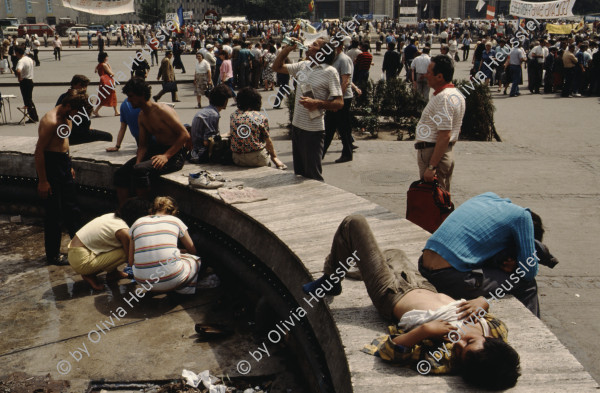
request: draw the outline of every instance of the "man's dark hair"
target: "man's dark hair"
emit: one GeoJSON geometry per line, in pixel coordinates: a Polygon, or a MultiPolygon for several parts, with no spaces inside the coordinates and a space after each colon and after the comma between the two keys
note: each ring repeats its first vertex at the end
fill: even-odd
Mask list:
{"type": "Polygon", "coordinates": [[[520,373],[520,359],[518,353],[508,344],[499,338],[486,337],[482,350],[474,352],[470,352],[466,354],[459,371],[463,379],[469,384],[480,388],[496,390],[507,389],[515,386],[520,373]]]}
{"type": "Polygon", "coordinates": [[[25,49],[21,46],[16,46],[14,49],[15,53],[18,55],[24,55],[25,51],[25,49]]]}
{"type": "Polygon", "coordinates": [[[260,111],[262,103],[262,98],[260,94],[256,90],[251,87],[243,87],[237,94],[237,106],[239,110],[245,111],[252,110],[256,111],[260,111]]]}
{"type": "Polygon", "coordinates": [[[217,107],[222,107],[226,105],[228,99],[232,96],[229,88],[225,84],[221,84],[213,89],[210,94],[209,101],[210,105],[217,107]]]}
{"type": "Polygon", "coordinates": [[[425,47],[422,49],[422,53],[424,54],[428,54],[430,53],[430,49],[429,47],[425,47]]]}
{"type": "Polygon", "coordinates": [[[395,48],[395,44],[394,42],[390,42],[389,44],[388,42],[388,50],[394,50],[395,48]]]}
{"type": "Polygon", "coordinates": [[[171,55],[174,53],[170,50],[168,50],[165,52],[165,56],[171,55]]]}
{"type": "Polygon", "coordinates": [[[90,81],[88,77],[84,75],[79,74],[75,74],[77,75],[74,75],[70,83],[71,88],[72,87],[76,85],[81,85],[85,87],[89,86],[90,81]]]}
{"type": "Polygon", "coordinates": [[[126,95],[130,93],[137,96],[142,96],[147,102],[150,98],[151,94],[151,88],[150,84],[146,82],[143,78],[134,77],[127,82],[123,88],[123,93],[126,95]]]}
{"type": "Polygon", "coordinates": [[[540,242],[544,241],[543,240],[543,237],[545,230],[543,226],[541,217],[539,215],[532,211],[530,211],[532,218],[534,229],[534,238],[540,242]]]}
{"type": "Polygon", "coordinates": [[[152,206],[151,202],[145,199],[135,197],[129,199],[114,213],[115,217],[121,218],[130,228],[136,220],[149,214],[150,214],[150,209],[152,206]]]}
{"type": "Polygon", "coordinates": [[[80,110],[80,109],[89,105],[88,98],[87,94],[83,93],[79,91],[71,91],[62,99],[61,104],[63,106],[69,105],[73,109],[80,110]]]}
{"type": "Polygon", "coordinates": [[[454,74],[454,67],[452,63],[452,59],[445,55],[437,55],[430,61],[434,63],[433,71],[433,75],[442,74],[445,81],[447,82],[451,82],[454,74]]]}
{"type": "Polygon", "coordinates": [[[100,52],[98,55],[98,63],[102,63],[108,57],[108,53],[104,52],[100,52]]]}
{"type": "Polygon", "coordinates": [[[337,54],[336,55],[335,47],[328,42],[323,45],[319,51],[324,55],[324,60],[323,58],[322,64],[326,64],[331,65],[334,61],[337,54]]]}

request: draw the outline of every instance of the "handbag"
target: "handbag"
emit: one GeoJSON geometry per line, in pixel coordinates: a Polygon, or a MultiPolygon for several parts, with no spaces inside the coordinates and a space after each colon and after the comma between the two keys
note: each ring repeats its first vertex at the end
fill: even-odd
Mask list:
{"type": "Polygon", "coordinates": [[[407,202],[406,219],[412,222],[431,233],[435,232],[451,212],[455,210],[452,202],[450,193],[439,186],[437,179],[432,182],[426,182],[422,180],[415,181],[411,184],[407,193],[407,202]]]}
{"type": "Polygon", "coordinates": [[[166,92],[177,92],[178,90],[176,81],[169,81],[167,82],[163,82],[162,87],[163,85],[163,91],[166,92]]]}
{"type": "Polygon", "coordinates": [[[457,63],[458,61],[459,63],[460,59],[457,52],[456,54],[455,52],[454,59],[457,63]]]}

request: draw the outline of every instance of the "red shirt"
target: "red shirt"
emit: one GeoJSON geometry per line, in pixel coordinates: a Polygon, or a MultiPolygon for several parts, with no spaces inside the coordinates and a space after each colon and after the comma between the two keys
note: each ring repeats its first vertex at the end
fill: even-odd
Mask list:
{"type": "Polygon", "coordinates": [[[373,58],[372,54],[368,52],[362,52],[357,56],[356,61],[356,69],[359,70],[364,70],[368,71],[370,68],[373,58]]]}

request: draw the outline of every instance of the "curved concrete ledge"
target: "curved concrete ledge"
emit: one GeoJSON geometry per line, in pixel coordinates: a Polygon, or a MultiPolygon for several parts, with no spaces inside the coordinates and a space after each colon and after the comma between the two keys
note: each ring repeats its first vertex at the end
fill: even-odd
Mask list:
{"type": "MultiPolygon", "coordinates": [[[[320,274],[324,257],[328,254],[334,232],[342,219],[349,214],[362,214],[367,218],[382,248],[402,248],[411,260],[416,261],[429,233],[383,208],[357,196],[323,183],[296,177],[290,172],[283,172],[268,168],[242,169],[236,167],[210,166],[210,171],[220,171],[235,182],[241,181],[245,186],[259,189],[268,196],[268,200],[246,204],[228,205],[221,200],[216,190],[197,190],[187,187],[187,173],[198,169],[197,165],[186,165],[182,171],[164,176],[158,185],[161,193],[175,197],[183,214],[211,226],[237,243],[264,264],[270,274],[284,286],[285,294],[271,305],[283,320],[290,315],[290,305],[301,305],[307,311],[306,320],[312,331],[292,330],[302,351],[314,350],[316,358],[323,357],[327,367],[323,374],[312,375],[312,391],[361,392],[396,392],[400,386],[412,391],[471,391],[458,376],[422,376],[409,369],[393,366],[360,352],[363,346],[384,333],[386,324],[374,309],[362,283],[350,280],[344,281],[344,293],[326,305],[323,300],[311,308],[305,302],[301,284],[320,274]],[[319,348],[311,347],[311,333],[315,337],[319,348]],[[326,386],[329,377],[333,387],[326,386]]],[[[523,375],[514,391],[584,391],[594,389],[598,386],[578,362],[547,328],[515,299],[507,298],[493,305],[493,313],[505,321],[510,331],[509,339],[521,357],[523,375]]],[[[111,189],[113,171],[134,154],[134,145],[124,146],[119,153],[107,154],[102,143],[73,146],[71,151],[80,184],[90,188],[111,189]]],[[[32,153],[36,138],[8,138],[0,143],[0,176],[35,178],[32,153]]],[[[309,361],[304,370],[319,373],[317,363],[309,361]]],[[[210,244],[200,238],[200,250],[210,248],[210,244]]],[[[0,192],[7,188],[8,181],[0,181],[0,192]]],[[[215,251],[227,255],[227,246],[215,251]]],[[[268,294],[268,285],[256,284],[268,294]]]]}

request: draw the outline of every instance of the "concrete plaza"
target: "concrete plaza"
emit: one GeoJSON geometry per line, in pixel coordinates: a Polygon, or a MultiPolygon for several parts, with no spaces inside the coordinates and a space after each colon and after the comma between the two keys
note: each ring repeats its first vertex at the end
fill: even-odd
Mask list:
{"type": "MultiPolygon", "coordinates": [[[[600,382],[600,358],[594,355],[600,350],[598,319],[600,307],[594,300],[600,293],[600,283],[596,256],[592,247],[600,230],[600,184],[598,172],[600,161],[597,152],[600,141],[597,131],[597,98],[562,98],[552,95],[529,95],[525,86],[522,96],[513,98],[494,92],[496,129],[504,142],[460,142],[455,146],[456,166],[452,188],[453,199],[457,205],[482,192],[492,191],[520,205],[529,207],[543,217],[546,228],[545,242],[561,263],[553,271],[543,266],[538,277],[542,319],[591,374],[600,382]]],[[[341,151],[341,143],[335,140],[324,162],[324,176],[327,183],[357,194],[401,215],[405,213],[407,188],[418,176],[415,151],[411,142],[369,140],[356,142],[359,147],[351,163],[334,164],[341,151]]],[[[41,67],[36,68],[35,82],[64,85],[34,88],[34,98],[40,117],[53,106],[58,96],[67,89],[66,85],[74,73],[83,73],[93,81],[99,80],[94,73],[97,51],[80,50],[64,50],[62,62],[55,62],[50,51],[44,50],[40,53],[41,67]]],[[[287,129],[281,126],[288,123],[287,109],[269,110],[266,99],[270,93],[262,93],[276,149],[282,161],[292,168],[291,147],[287,129]]],[[[180,103],[175,107],[183,123],[190,123],[196,110],[192,84],[180,84],[180,103]]],[[[109,115],[113,110],[104,107],[100,112],[103,117],[92,120],[93,128],[111,132],[116,137],[119,126],[118,119],[109,115]]],[[[0,125],[0,136],[35,136],[38,125],[0,125]]],[[[133,50],[110,50],[109,61],[115,71],[129,72],[123,62],[134,54],[133,50]]],[[[0,90],[3,95],[12,94],[21,97],[13,75],[0,75],[0,90]]],[[[187,74],[176,71],[177,80],[192,80],[194,61],[193,56],[184,56],[187,74]]],[[[220,131],[227,134],[229,128],[229,116],[235,108],[231,106],[221,114],[220,131]]],[[[467,78],[470,63],[459,62],[455,77],[467,78]]],[[[376,56],[370,77],[379,78],[383,56],[376,56]]],[[[22,101],[18,98],[11,101],[13,120],[17,120],[16,106],[22,105],[22,101]]],[[[148,80],[155,81],[158,68],[153,66],[148,80]]],[[[118,92],[119,103],[125,97],[118,92]]],[[[163,101],[170,101],[165,95],[163,101]]]]}

